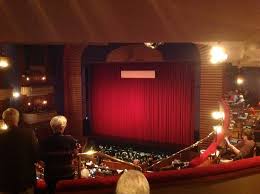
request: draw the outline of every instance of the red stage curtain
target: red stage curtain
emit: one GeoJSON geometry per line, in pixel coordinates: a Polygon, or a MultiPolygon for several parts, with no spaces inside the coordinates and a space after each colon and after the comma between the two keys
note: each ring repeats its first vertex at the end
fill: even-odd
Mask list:
{"type": "Polygon", "coordinates": [[[102,135],[157,142],[164,143],[172,143],[184,145],[188,145],[193,142],[194,126],[194,115],[193,111],[194,99],[193,91],[194,87],[194,76],[192,64],[178,64],[168,63],[144,64],[95,64],[91,66],[91,122],[92,132],[96,135],[102,135]],[[121,79],[120,74],[121,70],[146,70],[156,70],[156,79],[121,79]]]}

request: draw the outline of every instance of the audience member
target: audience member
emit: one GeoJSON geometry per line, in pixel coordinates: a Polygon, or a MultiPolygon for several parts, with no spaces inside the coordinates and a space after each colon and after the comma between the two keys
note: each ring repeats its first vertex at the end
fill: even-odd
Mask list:
{"type": "Polygon", "coordinates": [[[242,141],[241,141],[237,144],[236,145],[232,145],[226,137],[226,140],[227,144],[230,149],[235,155],[234,159],[239,159],[252,157],[254,156],[256,144],[254,140],[254,136],[253,132],[251,128],[245,128],[242,133],[242,141]]]}
{"type": "Polygon", "coordinates": [[[131,170],[124,172],[119,179],[117,183],[116,190],[116,194],[150,194],[150,189],[149,184],[145,176],[139,171],[134,170],[131,170]]]}
{"type": "Polygon", "coordinates": [[[34,164],[37,158],[37,152],[38,142],[36,137],[32,130],[20,128],[18,124],[19,122],[19,112],[13,108],[9,108],[3,112],[2,116],[6,126],[5,132],[0,134],[0,154],[1,158],[0,163],[0,194],[9,194],[13,193],[17,194],[21,193],[26,194],[34,194],[34,186],[36,178],[35,172],[35,168],[34,164]]]}
{"type": "Polygon", "coordinates": [[[46,182],[48,187],[48,191],[50,194],[55,193],[55,189],[57,181],[67,179],[73,179],[75,171],[72,164],[76,151],[77,146],[77,142],[72,136],[68,135],[63,135],[65,129],[67,124],[67,119],[63,116],[56,116],[50,120],[50,125],[53,131],[53,135],[44,140],[40,145],[41,159],[44,163],[45,166],[44,171],[44,178],[46,182]]]}

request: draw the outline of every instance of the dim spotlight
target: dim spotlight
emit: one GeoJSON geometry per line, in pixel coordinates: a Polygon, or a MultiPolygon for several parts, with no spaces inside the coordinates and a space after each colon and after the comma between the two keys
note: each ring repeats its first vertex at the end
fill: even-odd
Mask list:
{"type": "Polygon", "coordinates": [[[236,81],[237,84],[240,85],[244,83],[244,79],[242,77],[238,77],[236,81]]]}
{"type": "Polygon", "coordinates": [[[219,120],[224,119],[224,112],[220,112],[217,111],[213,112],[212,113],[212,118],[216,120],[219,120]]]}
{"type": "Polygon", "coordinates": [[[210,53],[211,58],[210,60],[212,64],[215,64],[223,62],[226,60],[227,60],[228,56],[225,51],[223,47],[217,46],[215,46],[211,48],[210,53]]]}

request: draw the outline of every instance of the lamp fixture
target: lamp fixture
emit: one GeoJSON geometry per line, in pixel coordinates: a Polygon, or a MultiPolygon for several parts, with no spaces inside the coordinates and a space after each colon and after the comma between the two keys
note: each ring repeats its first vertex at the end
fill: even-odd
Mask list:
{"type": "Polygon", "coordinates": [[[20,93],[17,91],[13,91],[12,96],[15,98],[19,98],[20,97],[20,93]]]}
{"type": "Polygon", "coordinates": [[[0,120],[0,130],[3,130],[4,131],[8,129],[8,127],[4,122],[3,120],[0,120]]]}
{"type": "Polygon", "coordinates": [[[45,105],[48,103],[47,100],[43,100],[42,104],[45,105]]]}
{"type": "Polygon", "coordinates": [[[42,76],[41,80],[44,81],[46,80],[46,76],[42,76]]]}
{"type": "Polygon", "coordinates": [[[3,69],[8,67],[9,65],[9,61],[8,57],[0,56],[0,68],[4,68],[3,69]]]}
{"type": "Polygon", "coordinates": [[[244,79],[243,78],[239,76],[239,78],[238,76],[236,82],[238,85],[242,85],[244,83],[244,79]]]}
{"type": "Polygon", "coordinates": [[[214,111],[216,112],[212,112],[212,114],[211,114],[213,119],[218,120],[223,120],[224,118],[224,112],[214,111]]]}
{"type": "Polygon", "coordinates": [[[210,55],[211,57],[210,61],[212,64],[216,64],[221,63],[227,60],[228,56],[227,53],[226,53],[224,48],[219,46],[213,46],[210,51],[210,55]]]}

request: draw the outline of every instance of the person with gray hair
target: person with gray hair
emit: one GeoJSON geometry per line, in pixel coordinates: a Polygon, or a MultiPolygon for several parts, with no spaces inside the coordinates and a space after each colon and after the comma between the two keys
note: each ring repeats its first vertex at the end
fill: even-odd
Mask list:
{"type": "Polygon", "coordinates": [[[116,190],[116,194],[150,194],[150,189],[149,184],[144,174],[139,171],[135,170],[131,170],[124,172],[120,177],[117,183],[116,190]]]}
{"type": "Polygon", "coordinates": [[[45,166],[44,171],[44,178],[46,182],[48,187],[48,191],[50,194],[55,193],[56,184],[59,180],[70,179],[74,179],[74,169],[72,163],[76,152],[77,146],[77,142],[72,136],[63,134],[65,129],[67,125],[67,120],[65,116],[60,115],[52,118],[50,124],[53,134],[42,142],[40,144],[40,150],[41,159],[44,163],[45,166]]]}
{"type": "Polygon", "coordinates": [[[4,121],[5,125],[5,132],[0,134],[0,154],[1,158],[0,163],[0,194],[20,193],[27,194],[34,194],[34,186],[36,179],[35,164],[37,157],[38,141],[33,131],[28,129],[24,129],[19,126],[19,113],[16,109],[12,108],[8,108],[3,112],[2,117],[4,121]]]}

